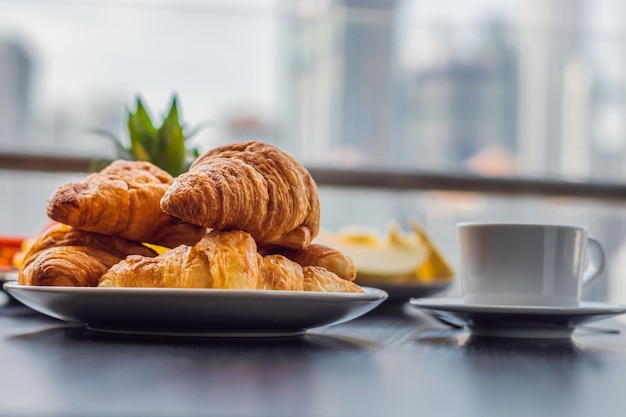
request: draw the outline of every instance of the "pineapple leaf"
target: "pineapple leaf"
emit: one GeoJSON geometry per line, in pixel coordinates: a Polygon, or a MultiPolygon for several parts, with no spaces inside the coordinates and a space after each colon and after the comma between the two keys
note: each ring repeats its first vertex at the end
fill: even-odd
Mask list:
{"type": "MultiPolygon", "coordinates": [[[[178,108],[177,97],[174,95],[168,112],[162,121],[161,125],[156,128],[147,109],[140,97],[136,97],[136,109],[127,111],[127,126],[130,144],[126,147],[120,139],[103,129],[93,129],[92,132],[102,135],[112,140],[116,147],[118,157],[130,160],[140,160],[150,162],[176,177],[187,170],[191,162],[201,155],[196,147],[188,146],[187,140],[209,123],[204,123],[195,127],[190,133],[186,134],[185,129],[181,122],[178,108]]],[[[91,168],[103,167],[106,161],[95,160],[91,168]]]]}
{"type": "Polygon", "coordinates": [[[157,132],[148,113],[145,108],[140,98],[137,98],[137,108],[135,112],[128,112],[128,130],[130,138],[132,152],[135,159],[153,162],[152,156],[158,151],[158,143],[157,132]]]}
{"type": "Polygon", "coordinates": [[[177,106],[176,97],[174,97],[169,111],[158,131],[159,138],[162,148],[158,161],[167,171],[176,176],[185,171],[186,158],[185,137],[179,120],[179,116],[177,106]]]}
{"type": "Polygon", "coordinates": [[[115,146],[118,157],[125,159],[132,159],[130,150],[125,147],[120,139],[113,134],[108,131],[104,129],[97,128],[93,128],[88,130],[88,132],[99,135],[103,136],[111,140],[115,146]]]}
{"type": "Polygon", "coordinates": [[[152,158],[150,154],[146,148],[140,143],[136,142],[132,144],[132,150],[133,158],[134,160],[143,161],[154,163],[152,158]]]}
{"type": "Polygon", "coordinates": [[[182,133],[182,129],[179,127],[167,133],[169,137],[167,143],[164,143],[165,147],[163,150],[161,163],[165,170],[174,176],[177,176],[186,170],[186,150],[184,144],[184,137],[182,133]]]}

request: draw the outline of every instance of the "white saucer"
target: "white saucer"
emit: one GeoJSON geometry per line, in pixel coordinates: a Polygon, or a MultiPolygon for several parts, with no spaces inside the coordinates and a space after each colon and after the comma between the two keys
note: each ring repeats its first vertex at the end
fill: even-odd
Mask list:
{"type": "Polygon", "coordinates": [[[578,326],[626,313],[626,306],[621,306],[595,302],[582,302],[576,307],[522,306],[503,306],[466,304],[462,298],[441,298],[419,299],[410,299],[411,306],[426,310],[437,317],[467,326],[473,335],[518,338],[569,338],[578,326]]]}

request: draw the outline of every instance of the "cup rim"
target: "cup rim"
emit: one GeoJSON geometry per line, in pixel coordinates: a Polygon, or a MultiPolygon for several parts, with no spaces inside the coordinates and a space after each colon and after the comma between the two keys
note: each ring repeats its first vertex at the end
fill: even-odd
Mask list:
{"type": "Polygon", "coordinates": [[[589,226],[583,225],[571,224],[549,223],[516,222],[457,222],[457,228],[504,228],[502,227],[511,228],[521,228],[534,229],[545,228],[579,230],[587,231],[589,226]]]}

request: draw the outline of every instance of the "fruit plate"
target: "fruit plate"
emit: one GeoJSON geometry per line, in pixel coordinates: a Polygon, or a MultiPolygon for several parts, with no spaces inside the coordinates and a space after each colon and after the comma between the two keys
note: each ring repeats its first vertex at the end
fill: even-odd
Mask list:
{"type": "MultiPolygon", "coordinates": [[[[398,304],[407,302],[412,298],[424,298],[436,295],[440,295],[450,288],[453,282],[452,280],[439,281],[435,281],[427,283],[422,283],[418,282],[414,283],[394,283],[381,280],[367,284],[385,291],[388,295],[388,297],[384,304],[398,304]]],[[[360,283],[360,285],[366,285],[361,283],[360,283]]]]}

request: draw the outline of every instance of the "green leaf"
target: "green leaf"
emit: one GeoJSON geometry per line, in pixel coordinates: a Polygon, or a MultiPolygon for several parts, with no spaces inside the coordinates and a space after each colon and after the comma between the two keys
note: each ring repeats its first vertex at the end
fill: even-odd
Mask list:
{"type": "Polygon", "coordinates": [[[149,152],[148,151],[141,143],[137,142],[132,144],[132,149],[133,155],[135,160],[141,161],[145,161],[149,162],[154,163],[153,159],[149,152]]]}
{"type": "Polygon", "coordinates": [[[165,145],[164,151],[162,155],[162,163],[166,170],[173,176],[177,176],[186,170],[186,150],[184,144],[184,137],[182,133],[182,129],[178,128],[171,132],[170,133],[168,142],[165,145]]]}
{"type": "MultiPolygon", "coordinates": [[[[209,124],[208,122],[198,125],[187,134],[185,127],[181,124],[177,98],[174,94],[169,109],[160,126],[156,127],[146,107],[139,96],[136,99],[136,109],[127,111],[127,125],[129,140],[129,145],[125,146],[121,140],[109,132],[102,129],[92,129],[92,132],[109,138],[115,145],[118,157],[130,160],[139,160],[151,162],[175,177],[187,170],[190,165],[200,154],[198,149],[189,145],[188,139],[192,137],[209,124]]],[[[100,167],[105,161],[93,161],[92,168],[100,167]]]]}
{"type": "Polygon", "coordinates": [[[185,171],[186,154],[185,139],[182,128],[180,124],[177,106],[176,97],[174,97],[169,111],[158,132],[158,136],[162,147],[159,155],[158,162],[164,169],[174,176],[176,176],[185,171]]]}
{"type": "Polygon", "coordinates": [[[140,98],[137,98],[137,108],[134,113],[129,111],[128,116],[128,128],[133,156],[137,159],[152,162],[155,154],[159,152],[159,147],[157,131],[154,127],[153,123],[140,98]]]}
{"type": "Polygon", "coordinates": [[[130,149],[126,148],[120,139],[110,132],[100,128],[87,129],[90,134],[91,133],[106,137],[112,141],[115,146],[118,156],[119,157],[125,159],[132,159],[132,157],[130,149]]]}

